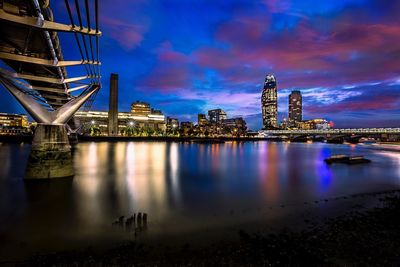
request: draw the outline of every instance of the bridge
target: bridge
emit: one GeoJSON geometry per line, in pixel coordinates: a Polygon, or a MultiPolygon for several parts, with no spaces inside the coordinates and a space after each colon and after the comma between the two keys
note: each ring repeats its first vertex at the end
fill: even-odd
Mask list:
{"type": "MultiPolygon", "coordinates": [[[[100,81],[99,41],[101,34],[99,29],[98,0],[88,0],[80,1],[64,0],[64,12],[68,15],[70,25],[55,22],[53,11],[50,6],[50,0],[6,0],[0,2],[0,82],[18,101],[38,124],[34,137],[26,178],[47,178],[73,176],[70,146],[67,133],[67,122],[72,126],[71,119],[76,111],[84,105],[89,107],[101,86],[100,81]],[[68,45],[68,55],[71,59],[65,59],[59,35],[61,33],[76,44],[76,49],[68,45]],[[73,68],[72,73],[77,74],[71,78],[68,74],[69,68],[73,68]]],[[[59,0],[53,2],[59,4],[59,0]]]]}
{"type": "Polygon", "coordinates": [[[259,132],[260,134],[269,135],[307,135],[329,135],[329,134],[333,135],[342,134],[346,135],[353,134],[361,135],[380,134],[400,134],[400,128],[339,128],[335,129],[323,129],[291,130],[263,130],[259,132]]]}
{"type": "Polygon", "coordinates": [[[310,139],[316,140],[320,140],[320,139],[335,143],[340,143],[346,141],[356,143],[363,137],[370,137],[377,138],[383,141],[400,141],[400,128],[339,128],[335,129],[311,129],[303,130],[299,129],[293,130],[263,130],[259,131],[259,136],[271,138],[287,138],[294,141],[306,141],[310,139]]]}

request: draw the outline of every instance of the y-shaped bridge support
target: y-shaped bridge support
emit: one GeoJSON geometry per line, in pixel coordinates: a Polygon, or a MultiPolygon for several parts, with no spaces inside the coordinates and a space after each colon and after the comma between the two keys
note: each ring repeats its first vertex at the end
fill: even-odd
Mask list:
{"type": "Polygon", "coordinates": [[[31,151],[25,177],[27,179],[34,179],[53,178],[68,177],[74,175],[73,171],[71,149],[68,139],[66,124],[73,115],[85,102],[92,95],[99,89],[99,85],[93,85],[79,96],[70,101],[55,111],[48,111],[31,96],[19,90],[13,81],[1,76],[0,81],[4,86],[20,103],[38,124],[34,134],[31,151]]]}

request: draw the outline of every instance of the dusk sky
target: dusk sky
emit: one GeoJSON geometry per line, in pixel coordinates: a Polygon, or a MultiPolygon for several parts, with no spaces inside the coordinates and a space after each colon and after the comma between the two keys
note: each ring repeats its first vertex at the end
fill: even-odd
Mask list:
{"type": "MultiPolygon", "coordinates": [[[[96,99],[93,109],[108,110],[109,73],[119,73],[119,111],[129,111],[131,102],[138,100],[149,102],[154,108],[162,110],[165,115],[176,117],[182,120],[197,121],[197,113],[205,113],[208,109],[223,108],[229,117],[244,116],[250,129],[261,129],[261,116],[260,97],[265,76],[270,73],[275,75],[278,83],[279,121],[287,116],[288,96],[291,90],[301,90],[303,97],[303,119],[322,118],[334,121],[336,127],[361,127],[400,126],[400,1],[383,0],[315,1],[244,0],[240,1],[163,0],[155,1],[100,0],[100,21],[102,33],[100,53],[102,64],[101,70],[103,87],[96,99]]],[[[0,88],[1,111],[26,113],[4,88],[0,88]]],[[[67,38],[63,34],[61,41],[66,59],[77,59],[77,50],[72,34],[67,38]]],[[[63,1],[52,1],[56,21],[69,23],[63,1]]],[[[68,69],[70,75],[75,72],[68,69]]]]}

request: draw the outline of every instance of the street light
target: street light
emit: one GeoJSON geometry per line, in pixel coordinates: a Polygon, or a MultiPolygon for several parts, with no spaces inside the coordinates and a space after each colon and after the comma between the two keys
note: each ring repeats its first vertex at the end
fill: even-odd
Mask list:
{"type": "Polygon", "coordinates": [[[95,123],[94,119],[93,121],[92,119],[91,124],[94,125],[95,123]]]}
{"type": "Polygon", "coordinates": [[[134,124],[134,122],[130,121],[129,124],[131,126],[135,125],[134,124]]]}

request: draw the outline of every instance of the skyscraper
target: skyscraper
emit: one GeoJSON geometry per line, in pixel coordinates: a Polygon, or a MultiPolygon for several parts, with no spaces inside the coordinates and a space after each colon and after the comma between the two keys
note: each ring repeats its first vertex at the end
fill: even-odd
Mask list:
{"type": "Polygon", "coordinates": [[[275,77],[270,74],[266,76],[264,84],[262,93],[261,102],[263,122],[263,129],[273,129],[277,128],[277,114],[278,110],[277,103],[277,83],[275,77]]]}
{"type": "Polygon", "coordinates": [[[108,126],[108,134],[109,136],[118,135],[118,74],[116,74],[112,73],[110,77],[110,88],[109,105],[108,126]]]}
{"type": "Polygon", "coordinates": [[[302,120],[302,96],[300,91],[296,90],[294,92],[293,90],[289,96],[289,123],[291,126],[295,126],[297,122],[301,122],[302,120]]]}

